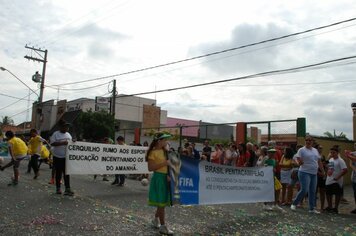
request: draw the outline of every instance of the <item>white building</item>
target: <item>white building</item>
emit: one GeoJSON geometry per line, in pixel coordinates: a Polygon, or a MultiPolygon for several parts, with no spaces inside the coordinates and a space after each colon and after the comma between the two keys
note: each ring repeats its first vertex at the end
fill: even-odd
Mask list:
{"type": "MultiPolygon", "coordinates": [[[[167,122],[167,110],[161,110],[160,107],[155,106],[157,100],[133,96],[126,96],[121,94],[116,97],[115,108],[115,119],[119,121],[118,125],[120,130],[132,130],[135,128],[155,128],[165,126],[167,122]]],[[[99,99],[81,98],[70,101],[63,100],[59,101],[55,104],[54,100],[49,100],[39,105],[34,103],[32,117],[33,127],[37,127],[41,131],[47,131],[51,129],[61,117],[66,112],[80,110],[85,112],[90,111],[107,110],[108,112],[111,108],[110,103],[110,97],[108,97],[99,99]],[[104,104],[106,100],[108,104],[104,104]]]]}

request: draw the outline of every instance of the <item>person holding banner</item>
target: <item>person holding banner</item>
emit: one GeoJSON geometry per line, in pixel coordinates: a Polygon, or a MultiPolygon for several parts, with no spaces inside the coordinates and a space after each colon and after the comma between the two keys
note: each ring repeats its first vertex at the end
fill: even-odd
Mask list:
{"type": "Polygon", "coordinates": [[[12,131],[8,131],[4,134],[8,140],[8,153],[9,153],[11,157],[11,161],[7,164],[4,166],[0,166],[0,170],[2,171],[7,168],[11,166],[13,166],[14,176],[12,180],[8,185],[9,186],[14,186],[18,184],[19,172],[19,167],[21,160],[23,160],[27,155],[28,149],[26,143],[21,139],[15,136],[15,135],[12,131]]]}
{"type": "Polygon", "coordinates": [[[165,207],[171,205],[171,197],[169,188],[169,184],[168,167],[170,165],[170,161],[167,158],[167,149],[166,151],[167,143],[166,139],[171,137],[171,134],[161,133],[156,133],[153,140],[148,149],[146,155],[146,161],[148,164],[148,170],[154,172],[150,182],[149,190],[149,194],[148,205],[157,207],[155,214],[155,218],[153,219],[152,223],[155,228],[159,229],[159,233],[167,235],[173,234],[173,232],[166,227],[165,220],[165,207]]]}
{"type": "MultiPolygon", "coordinates": [[[[113,182],[112,181],[111,185],[116,185],[120,187],[124,186],[126,177],[124,174],[115,174],[115,178],[113,182]]],[[[125,140],[123,136],[118,136],[116,140],[118,145],[126,145],[125,142],[125,140]]]]}
{"type": "Polygon", "coordinates": [[[64,179],[65,189],[64,195],[73,196],[74,192],[71,191],[70,184],[70,177],[66,173],[65,167],[66,157],[66,150],[68,142],[72,140],[72,136],[68,132],[70,124],[63,120],[58,121],[59,127],[59,131],[55,131],[50,138],[50,143],[52,147],[53,158],[53,162],[55,170],[56,178],[56,194],[62,194],[61,187],[61,183],[62,175],[64,175],[64,179]]]}

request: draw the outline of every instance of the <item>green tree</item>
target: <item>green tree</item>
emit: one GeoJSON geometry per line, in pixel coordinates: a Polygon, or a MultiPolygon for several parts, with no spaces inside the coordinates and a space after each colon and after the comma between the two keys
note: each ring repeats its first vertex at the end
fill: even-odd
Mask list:
{"type": "Polygon", "coordinates": [[[79,116],[77,122],[78,132],[80,137],[88,141],[97,141],[95,142],[101,141],[105,137],[114,138],[115,128],[114,130],[115,122],[114,116],[110,114],[102,111],[96,112],[89,111],[87,112],[82,112],[79,116]]]}
{"type": "Polygon", "coordinates": [[[1,125],[14,125],[14,123],[13,118],[12,120],[9,116],[5,116],[1,118],[3,119],[2,120],[1,125]]]}
{"type": "Polygon", "coordinates": [[[349,139],[345,136],[347,135],[342,132],[340,134],[336,134],[336,132],[334,129],[333,133],[332,133],[328,131],[324,132],[324,134],[326,137],[338,139],[344,140],[348,140],[349,139]]]}

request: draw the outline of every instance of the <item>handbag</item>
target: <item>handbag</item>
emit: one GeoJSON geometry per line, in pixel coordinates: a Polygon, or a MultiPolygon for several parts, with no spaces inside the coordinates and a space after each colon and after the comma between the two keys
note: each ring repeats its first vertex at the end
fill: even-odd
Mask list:
{"type": "Polygon", "coordinates": [[[282,189],[282,185],[279,180],[275,177],[274,178],[274,186],[275,190],[279,190],[282,189]]]}

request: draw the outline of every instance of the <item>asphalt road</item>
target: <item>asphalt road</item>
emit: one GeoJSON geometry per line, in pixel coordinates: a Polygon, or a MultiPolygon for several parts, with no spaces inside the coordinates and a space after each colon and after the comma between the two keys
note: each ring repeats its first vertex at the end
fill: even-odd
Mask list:
{"type": "MultiPolygon", "coordinates": [[[[55,194],[55,187],[49,184],[50,170],[47,165],[41,165],[41,175],[37,180],[33,180],[33,174],[25,174],[28,162],[24,160],[21,164],[21,174],[18,186],[7,186],[13,171],[9,168],[0,173],[0,235],[158,235],[157,230],[153,229],[150,224],[155,209],[147,205],[148,186],[142,186],[140,182],[129,178],[124,187],[113,186],[108,182],[104,182],[99,175],[95,181],[92,176],[71,176],[72,187],[75,192],[75,196],[71,197],[55,194]]],[[[356,235],[356,215],[348,213],[355,207],[351,193],[351,188],[349,185],[345,190],[345,195],[350,203],[341,205],[339,214],[323,214],[317,215],[309,213],[305,207],[293,212],[287,207],[284,213],[275,211],[263,211],[261,203],[249,204],[235,204],[200,206],[176,206],[168,208],[166,212],[168,225],[177,235],[356,235]]],[[[109,177],[112,182],[114,177],[109,177]]]]}

